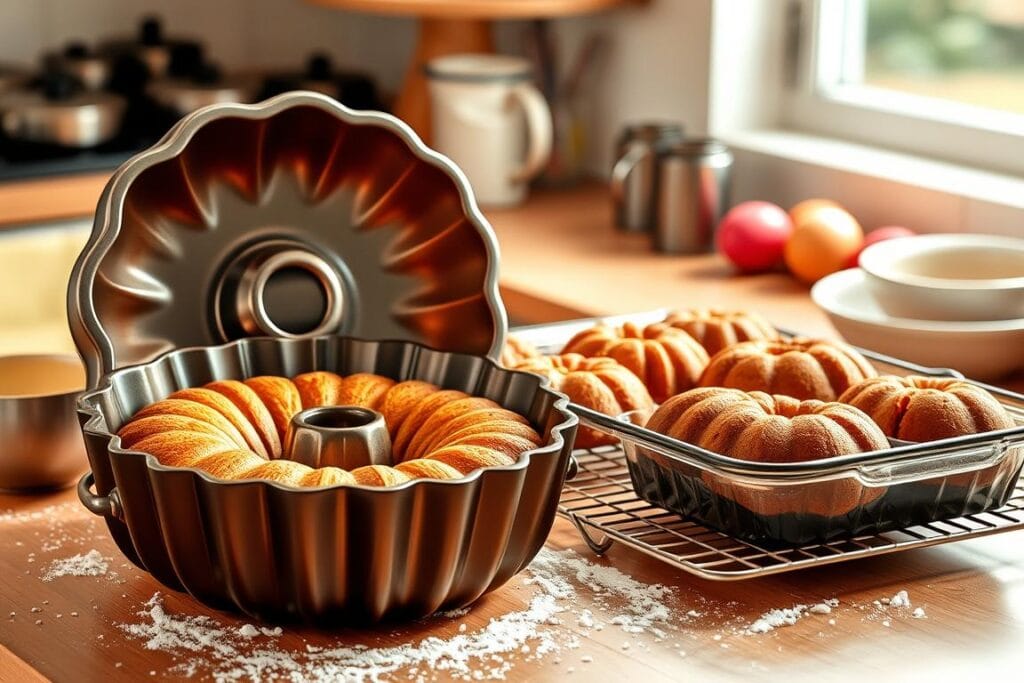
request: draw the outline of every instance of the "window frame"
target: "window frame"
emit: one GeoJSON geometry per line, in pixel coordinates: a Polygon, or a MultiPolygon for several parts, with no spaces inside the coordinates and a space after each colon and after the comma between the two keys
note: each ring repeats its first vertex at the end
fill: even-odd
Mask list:
{"type": "Polygon", "coordinates": [[[786,9],[791,29],[786,37],[787,62],[795,72],[787,75],[787,85],[780,103],[780,122],[788,128],[899,150],[926,157],[998,172],[1024,176],[1024,114],[994,110],[957,102],[842,81],[855,80],[864,63],[843,58],[843,41],[864,41],[864,0],[792,0],[786,9]]]}

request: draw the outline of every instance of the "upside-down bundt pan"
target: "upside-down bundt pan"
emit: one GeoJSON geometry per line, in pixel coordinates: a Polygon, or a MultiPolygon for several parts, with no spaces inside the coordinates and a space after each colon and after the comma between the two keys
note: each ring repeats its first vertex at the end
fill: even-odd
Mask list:
{"type": "Polygon", "coordinates": [[[150,363],[115,371],[79,403],[92,470],[78,490],[89,509],[107,516],[119,547],[132,561],[171,588],[184,589],[209,606],[238,609],[260,619],[335,623],[418,617],[469,603],[508,580],[530,562],[548,535],[567,468],[577,419],[567,409],[567,399],[543,386],[540,376],[503,369],[488,358],[438,351],[403,341],[376,342],[331,336],[299,339],[245,339],[221,346],[176,350],[150,363]],[[301,489],[263,480],[217,480],[196,469],[163,467],[153,456],[123,449],[114,433],[139,409],[180,389],[226,378],[239,379],[262,374],[290,376],[313,370],[329,370],[343,375],[369,371],[399,380],[418,379],[488,398],[527,417],[543,438],[543,446],[523,454],[514,465],[479,469],[458,480],[415,480],[390,489],[345,485],[322,489],[301,489]]]}
{"type": "Polygon", "coordinates": [[[159,143],[129,160],[115,172],[99,200],[93,233],[76,265],[69,290],[69,321],[93,386],[105,370],[148,361],[172,349],[221,343],[246,336],[294,337],[303,335],[340,334],[371,339],[403,339],[442,349],[498,357],[507,333],[506,314],[498,292],[498,246],[492,230],[480,213],[464,176],[450,160],[425,146],[407,125],[386,113],[353,111],[322,95],[296,91],[253,105],[214,105],[185,116],[159,143]]]}
{"type": "Polygon", "coordinates": [[[503,345],[508,321],[497,288],[497,244],[462,174],[448,159],[427,148],[405,124],[387,114],[351,111],[320,94],[289,93],[255,105],[215,105],[186,116],[157,145],[128,161],[113,176],[100,199],[92,236],[75,266],[69,290],[69,322],[93,389],[78,404],[92,470],[78,486],[81,500],[104,517],[117,544],[130,559],[168,586],[185,589],[206,604],[241,610],[258,618],[333,623],[419,616],[471,602],[524,567],[540,549],[552,522],[577,423],[561,395],[541,386],[539,377],[500,369],[493,362],[503,345]],[[459,480],[418,480],[389,489],[344,485],[323,489],[300,489],[262,480],[216,480],[195,469],[163,467],[153,456],[121,449],[114,433],[135,411],[184,387],[263,374],[290,376],[317,368],[346,374],[367,371],[399,379],[416,378],[487,397],[527,417],[545,440],[510,466],[479,469],[459,480]]]}

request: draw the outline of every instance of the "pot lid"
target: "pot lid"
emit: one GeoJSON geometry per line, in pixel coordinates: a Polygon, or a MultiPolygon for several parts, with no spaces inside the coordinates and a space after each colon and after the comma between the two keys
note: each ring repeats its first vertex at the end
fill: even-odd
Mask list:
{"type": "Polygon", "coordinates": [[[498,252],[495,236],[476,205],[464,175],[448,159],[426,147],[407,125],[387,114],[353,111],[320,94],[295,92],[252,105],[214,105],[185,116],[156,146],[127,161],[111,178],[100,199],[92,234],[73,271],[69,293],[69,318],[75,342],[87,365],[90,387],[116,368],[148,361],[174,348],[215,345],[248,336],[299,337],[331,333],[368,338],[410,340],[441,349],[498,357],[508,325],[497,287],[498,252]]]}

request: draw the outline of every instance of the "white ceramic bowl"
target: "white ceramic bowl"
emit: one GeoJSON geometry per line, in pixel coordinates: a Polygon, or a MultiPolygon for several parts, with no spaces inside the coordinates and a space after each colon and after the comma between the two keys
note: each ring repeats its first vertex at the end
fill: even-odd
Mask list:
{"type": "Polygon", "coordinates": [[[867,274],[867,287],[883,310],[893,316],[925,320],[966,321],[992,321],[1024,318],[1024,239],[974,234],[934,234],[893,239],[871,245],[860,254],[859,264],[867,274]]]}
{"type": "Polygon", "coordinates": [[[1024,366],[1024,319],[992,321],[951,322],[918,320],[892,317],[885,313],[866,288],[867,274],[856,268],[835,273],[817,282],[810,292],[814,302],[827,313],[834,327],[851,344],[933,368],[953,368],[972,378],[985,380],[998,378],[1024,366]]]}

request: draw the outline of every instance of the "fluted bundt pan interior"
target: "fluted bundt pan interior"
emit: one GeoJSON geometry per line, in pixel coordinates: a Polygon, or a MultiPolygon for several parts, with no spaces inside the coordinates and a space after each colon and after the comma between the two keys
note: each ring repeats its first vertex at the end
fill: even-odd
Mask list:
{"type": "Polygon", "coordinates": [[[131,560],[171,588],[184,589],[208,605],[241,610],[260,619],[334,623],[420,616],[470,603],[507,580],[531,561],[549,532],[568,464],[577,418],[567,411],[567,399],[544,386],[539,376],[504,369],[486,358],[438,351],[404,341],[373,342],[334,336],[298,339],[252,338],[218,346],[174,351],[146,364],[120,370],[102,378],[99,388],[80,399],[80,412],[94,479],[84,480],[79,492],[88,508],[104,515],[119,546],[131,560]],[[122,449],[113,433],[139,409],[180,389],[220,379],[240,379],[263,374],[290,376],[314,370],[327,370],[344,375],[367,371],[400,380],[418,379],[490,399],[525,416],[543,437],[543,446],[522,454],[514,465],[479,469],[458,480],[416,480],[391,489],[344,485],[322,489],[300,489],[264,480],[217,480],[197,469],[164,467],[151,455],[122,449]]]}
{"type": "Polygon", "coordinates": [[[497,241],[478,209],[463,175],[449,160],[427,148],[404,123],[384,113],[351,111],[329,98],[313,93],[289,93],[256,105],[218,105],[188,115],[157,145],[130,160],[116,172],[101,198],[92,237],[76,267],[69,295],[71,327],[89,370],[91,383],[113,368],[148,361],[171,349],[221,343],[241,337],[340,334],[379,339],[405,339],[444,349],[497,357],[508,326],[497,288],[497,241]]]}

